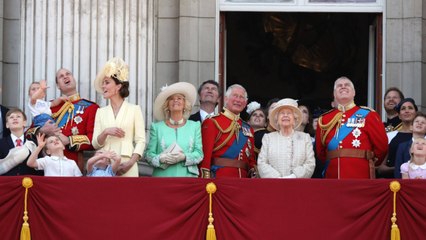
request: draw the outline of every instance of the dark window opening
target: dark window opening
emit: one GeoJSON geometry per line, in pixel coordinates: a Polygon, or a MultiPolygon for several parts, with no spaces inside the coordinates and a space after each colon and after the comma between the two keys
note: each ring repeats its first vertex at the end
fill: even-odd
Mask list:
{"type": "Polygon", "coordinates": [[[249,102],[258,100],[264,107],[269,99],[289,97],[301,100],[312,109],[318,107],[329,109],[333,96],[333,83],[339,76],[346,76],[354,82],[356,92],[355,103],[359,105],[367,105],[368,95],[368,69],[369,37],[370,25],[375,25],[376,13],[270,13],[248,12],[226,12],[225,16],[226,22],[226,87],[236,83],[243,85],[248,90],[249,102]]]}

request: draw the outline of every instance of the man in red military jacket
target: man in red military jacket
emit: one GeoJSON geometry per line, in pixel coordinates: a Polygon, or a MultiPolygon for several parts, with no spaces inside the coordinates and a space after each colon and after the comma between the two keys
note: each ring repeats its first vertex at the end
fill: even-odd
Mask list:
{"type": "MultiPolygon", "coordinates": [[[[81,98],[76,89],[76,83],[75,79],[70,71],[64,68],[57,70],[56,77],[56,83],[62,94],[68,97],[68,100],[62,104],[52,108],[52,116],[56,123],[48,121],[40,130],[48,134],[56,134],[60,137],[66,148],[64,152],[65,156],[70,159],[75,160],[80,169],[83,170],[84,166],[82,151],[87,150],[93,150],[91,143],[93,133],[94,123],[96,112],[99,107],[97,104],[85,99],[81,98]]],[[[35,134],[40,129],[36,127],[34,128],[30,128],[27,132],[27,137],[35,139],[35,134]]]]}
{"type": "Polygon", "coordinates": [[[338,107],[322,115],[319,120],[316,135],[316,149],[319,159],[325,162],[325,177],[342,179],[346,178],[374,178],[374,165],[380,164],[387,153],[388,141],[384,126],[379,116],[374,110],[364,107],[359,107],[354,104],[355,90],[352,81],[346,77],[340,77],[335,81],[334,88],[334,97],[338,107]]]}
{"type": "Polygon", "coordinates": [[[225,95],[225,105],[223,111],[219,114],[211,118],[206,119],[202,125],[202,137],[204,157],[203,161],[200,163],[201,177],[206,178],[232,177],[239,178],[245,178],[254,176],[255,163],[254,152],[254,134],[253,130],[246,122],[242,121],[239,115],[247,105],[247,94],[245,89],[240,85],[235,84],[229,87],[225,95]]]}

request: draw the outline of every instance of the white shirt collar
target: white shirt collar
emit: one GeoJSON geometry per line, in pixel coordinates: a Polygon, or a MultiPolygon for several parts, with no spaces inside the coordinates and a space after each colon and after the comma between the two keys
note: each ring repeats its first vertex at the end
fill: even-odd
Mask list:
{"type": "Polygon", "coordinates": [[[208,115],[213,116],[214,114],[214,112],[210,113],[208,113],[202,109],[200,109],[201,122],[202,121],[204,121],[207,116],[208,115]]]}
{"type": "Polygon", "coordinates": [[[50,156],[51,159],[55,161],[64,160],[68,160],[65,156],[61,157],[57,156],[50,156]]]}
{"type": "Polygon", "coordinates": [[[12,132],[11,134],[11,138],[16,148],[16,139],[21,139],[22,146],[24,143],[24,139],[23,135],[20,137],[15,136],[12,132]]]}
{"type": "Polygon", "coordinates": [[[417,165],[413,163],[410,163],[410,167],[414,170],[420,169],[424,169],[422,170],[426,169],[426,163],[425,163],[421,165],[417,165]]]}

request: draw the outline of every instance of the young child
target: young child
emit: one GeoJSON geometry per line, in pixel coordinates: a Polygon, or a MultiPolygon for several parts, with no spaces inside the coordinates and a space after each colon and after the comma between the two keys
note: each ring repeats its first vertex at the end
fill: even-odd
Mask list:
{"type": "Polygon", "coordinates": [[[27,175],[43,175],[42,171],[38,172],[31,168],[27,166],[26,161],[29,156],[31,151],[35,149],[35,143],[24,138],[24,129],[26,125],[26,114],[21,110],[16,108],[14,109],[10,109],[7,113],[4,120],[6,123],[6,128],[10,129],[11,134],[1,139],[0,140],[0,175],[8,176],[27,175]]]}
{"type": "Polygon", "coordinates": [[[411,160],[408,162],[401,165],[401,170],[402,178],[405,179],[426,179],[426,139],[422,138],[416,138],[413,142],[413,143],[410,150],[411,156],[411,160]]]}
{"type": "Polygon", "coordinates": [[[65,158],[64,153],[65,147],[59,137],[52,135],[45,138],[45,134],[38,134],[37,139],[38,145],[35,151],[32,152],[27,162],[27,166],[40,170],[44,170],[46,176],[83,176],[75,161],[65,158]],[[42,158],[38,158],[39,153],[44,149],[46,156],[42,158]]]}
{"type": "Polygon", "coordinates": [[[403,142],[399,144],[396,154],[395,159],[395,166],[394,177],[397,178],[401,178],[401,172],[400,168],[403,163],[408,162],[411,158],[410,149],[413,142],[413,139],[420,138],[425,138],[426,134],[426,115],[419,111],[420,112],[417,112],[412,124],[412,139],[406,142],[403,142]]]}
{"type": "Polygon", "coordinates": [[[63,102],[68,101],[68,97],[62,96],[49,102],[42,100],[45,98],[46,94],[47,85],[45,80],[41,80],[40,82],[34,82],[30,85],[29,92],[29,97],[30,97],[28,105],[29,108],[33,117],[34,126],[40,127],[44,125],[48,120],[55,120],[51,117],[52,113],[50,108],[57,106],[63,102]]]}
{"type": "Polygon", "coordinates": [[[106,151],[100,150],[96,152],[94,156],[89,159],[87,163],[87,176],[96,176],[103,177],[112,176],[116,176],[116,173],[121,162],[121,157],[116,154],[115,152],[111,151],[106,151]]]}

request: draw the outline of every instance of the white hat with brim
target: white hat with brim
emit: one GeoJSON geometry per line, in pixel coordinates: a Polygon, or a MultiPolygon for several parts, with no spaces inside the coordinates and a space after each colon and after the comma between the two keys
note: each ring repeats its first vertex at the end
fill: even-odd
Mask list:
{"type": "Polygon", "coordinates": [[[161,91],[156,98],[154,104],[153,115],[154,113],[154,118],[161,122],[165,118],[164,113],[162,107],[165,101],[171,96],[175,94],[181,94],[185,96],[186,100],[188,100],[191,104],[191,106],[194,106],[196,100],[197,94],[196,88],[191,84],[186,82],[179,82],[173,84],[169,86],[166,86],[161,89],[161,91]]]}
{"type": "Polygon", "coordinates": [[[269,117],[269,121],[271,125],[274,129],[279,129],[277,123],[276,119],[276,115],[284,108],[288,108],[293,110],[295,119],[295,124],[294,128],[296,128],[300,126],[302,122],[302,113],[298,107],[297,101],[288,97],[277,102],[276,104],[270,113],[268,117],[269,117]]]}

